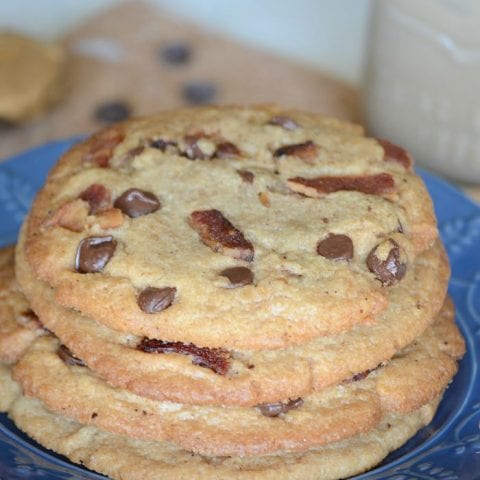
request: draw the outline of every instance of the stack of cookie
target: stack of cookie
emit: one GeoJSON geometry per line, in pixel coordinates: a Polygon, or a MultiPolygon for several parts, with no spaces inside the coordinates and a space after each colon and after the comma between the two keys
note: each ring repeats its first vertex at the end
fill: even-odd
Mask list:
{"type": "MultiPolygon", "coordinates": [[[[364,137],[360,127],[302,112],[286,112],[273,107],[250,108],[206,108],[170,112],[113,126],[71,149],[57,164],[35,202],[21,234],[15,257],[17,279],[31,307],[13,306],[5,315],[5,333],[29,330],[29,335],[15,334],[18,351],[9,357],[1,342],[3,362],[14,363],[11,380],[7,366],[1,372],[11,398],[2,402],[16,424],[41,444],[114,479],[339,479],[370,469],[430,421],[465,349],[462,338],[454,323],[453,305],[445,298],[450,268],[438,236],[431,202],[422,182],[413,172],[409,153],[388,142],[364,137]],[[30,323],[15,325],[13,318],[28,318],[30,323]]],[[[11,282],[1,302],[7,303],[16,285],[11,282]]]]}

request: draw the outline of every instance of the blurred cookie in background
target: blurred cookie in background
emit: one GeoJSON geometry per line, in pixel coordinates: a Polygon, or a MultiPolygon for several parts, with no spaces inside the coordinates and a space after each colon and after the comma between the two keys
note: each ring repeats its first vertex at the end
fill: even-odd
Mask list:
{"type": "Polygon", "coordinates": [[[0,33],[0,119],[3,124],[17,124],[44,112],[52,103],[60,98],[62,93],[62,72],[65,56],[63,49],[55,44],[44,43],[15,33],[0,33]]]}

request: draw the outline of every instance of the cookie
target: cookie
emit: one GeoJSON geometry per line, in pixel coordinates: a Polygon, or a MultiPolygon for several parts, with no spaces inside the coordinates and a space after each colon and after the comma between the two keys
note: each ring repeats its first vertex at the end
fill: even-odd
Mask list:
{"type": "Polygon", "coordinates": [[[6,412],[17,398],[21,395],[21,389],[18,384],[11,377],[11,367],[4,363],[0,362],[0,412],[6,412]]]}
{"type": "Polygon", "coordinates": [[[57,100],[61,92],[61,75],[65,56],[63,50],[57,45],[43,43],[17,34],[9,33],[0,33],[0,119],[13,123],[21,122],[45,110],[53,101],[57,100]]]}
{"type": "Polygon", "coordinates": [[[117,480],[173,480],[192,478],[199,480],[214,479],[231,480],[335,480],[366,471],[376,465],[393,450],[397,449],[432,419],[438,404],[438,399],[416,411],[406,415],[392,414],[387,416],[378,427],[370,432],[305,453],[295,453],[256,457],[208,457],[180,449],[169,443],[138,440],[102,431],[92,426],[86,426],[49,411],[36,399],[21,396],[13,405],[8,413],[17,426],[42,445],[67,457],[72,461],[117,480]]]}
{"type": "MultiPolygon", "coordinates": [[[[303,396],[311,392],[340,382],[390,359],[397,351],[410,343],[426,329],[440,309],[444,298],[449,269],[441,243],[421,254],[403,282],[392,291],[393,300],[386,311],[374,325],[358,327],[347,333],[330,337],[322,337],[303,345],[282,350],[266,351],[230,351],[226,357],[214,349],[181,350],[182,345],[168,344],[164,354],[148,353],[144,351],[148,345],[141,337],[117,332],[73,311],[56,305],[52,288],[34,277],[32,270],[25,260],[21,236],[17,251],[17,274],[19,282],[43,323],[65,344],[94,371],[113,385],[156,400],[168,400],[182,403],[249,406],[303,396]],[[217,361],[225,361],[229,367],[225,370],[217,370],[217,361]],[[438,272],[434,279],[431,272],[438,272]],[[407,287],[414,295],[403,289],[407,287]]],[[[446,314],[452,316],[453,306],[447,303],[446,314]]],[[[151,346],[155,352],[155,340],[151,346]]]]}
{"type": "Polygon", "coordinates": [[[19,382],[25,394],[39,399],[49,409],[84,424],[94,425],[104,430],[146,440],[168,440],[185,449],[204,455],[256,455],[282,451],[299,451],[347,438],[375,427],[386,414],[394,412],[405,414],[418,409],[442,393],[457,370],[456,360],[464,353],[464,341],[455,325],[452,313],[446,310],[430,328],[411,345],[397,353],[389,363],[370,372],[364,372],[346,382],[300,398],[248,408],[195,406],[149,400],[119,389],[112,388],[65,351],[56,339],[50,336],[39,339],[13,369],[14,379],[19,382]]]}
{"type": "Polygon", "coordinates": [[[17,361],[20,357],[37,337],[44,334],[45,332],[37,317],[30,308],[26,299],[19,289],[14,276],[14,247],[0,248],[0,362],[11,364],[17,361]]]}
{"type": "Polygon", "coordinates": [[[417,255],[432,246],[438,234],[431,203],[422,181],[412,172],[411,159],[404,150],[364,137],[360,128],[316,115],[282,111],[272,108],[208,108],[169,111],[155,117],[129,121],[101,132],[71,150],[60,160],[34,203],[27,229],[26,254],[36,276],[56,288],[56,300],[118,331],[215,348],[251,350],[279,349],[348,330],[357,325],[369,324],[388,307],[392,291],[400,288],[417,255]]]}

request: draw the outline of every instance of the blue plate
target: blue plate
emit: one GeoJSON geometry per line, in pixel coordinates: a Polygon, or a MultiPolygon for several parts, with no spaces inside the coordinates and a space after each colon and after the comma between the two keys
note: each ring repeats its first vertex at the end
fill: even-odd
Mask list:
{"type": "MultiPolygon", "coordinates": [[[[365,480],[480,480],[480,377],[477,372],[480,364],[480,208],[449,184],[425,172],[421,172],[433,198],[442,233],[452,264],[452,276],[450,291],[457,308],[457,320],[466,338],[468,351],[461,363],[460,370],[454,381],[447,391],[433,422],[421,431],[402,448],[391,454],[378,468],[354,478],[365,480]]],[[[15,241],[22,220],[36,192],[44,182],[48,171],[60,155],[74,143],[76,138],[48,144],[21,154],[0,165],[0,245],[6,245],[15,241]]],[[[0,415],[0,480],[46,479],[51,480],[86,480],[105,478],[72,464],[67,460],[44,449],[18,431],[5,415],[0,415]]]]}

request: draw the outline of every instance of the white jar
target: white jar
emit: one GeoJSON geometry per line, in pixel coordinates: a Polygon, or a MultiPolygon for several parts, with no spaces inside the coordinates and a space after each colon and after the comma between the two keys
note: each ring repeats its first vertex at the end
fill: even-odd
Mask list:
{"type": "Polygon", "coordinates": [[[480,0],[376,0],[373,5],[372,21],[364,91],[366,123],[370,133],[378,137],[386,138],[407,148],[413,155],[417,163],[454,179],[472,182],[480,182],[480,0]]]}

